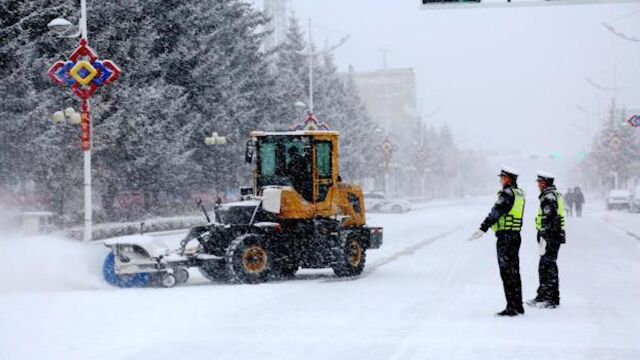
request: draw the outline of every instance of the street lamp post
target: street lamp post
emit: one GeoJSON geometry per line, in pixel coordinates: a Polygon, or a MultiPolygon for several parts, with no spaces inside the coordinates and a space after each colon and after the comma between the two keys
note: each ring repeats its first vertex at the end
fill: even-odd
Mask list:
{"type": "MultiPolygon", "coordinates": [[[[219,136],[217,132],[212,132],[212,135],[209,137],[205,137],[204,143],[209,146],[221,145],[225,145],[227,142],[227,138],[224,136],[219,136]]],[[[215,179],[216,193],[216,205],[219,205],[219,200],[221,199],[219,195],[219,190],[218,188],[219,184],[217,180],[219,180],[219,179],[215,179]]],[[[217,178],[217,174],[216,177],[217,178]]]]}
{"type": "Polygon", "coordinates": [[[90,120],[90,106],[89,99],[100,86],[108,85],[117,79],[121,71],[114,63],[108,60],[100,60],[93,50],[88,46],[87,23],[87,9],[86,0],[81,0],[81,13],[78,34],[69,34],[73,26],[67,20],[60,18],[55,19],[48,24],[49,28],[60,36],[67,37],[74,37],[81,36],[80,45],[70,57],[70,61],[58,61],[48,71],[49,76],[57,84],[72,87],[73,92],[81,101],[81,112],[80,116],[81,130],[81,145],[84,155],[84,231],[83,240],[88,241],[92,240],[92,202],[91,159],[92,137],[92,124],[90,120]]]}
{"type": "Polygon", "coordinates": [[[313,52],[312,45],[313,39],[312,41],[311,24],[312,26],[311,19],[308,19],[308,48],[306,52],[300,52],[308,56],[308,78],[309,76],[308,102],[309,114],[313,115],[314,111],[313,84],[313,60],[314,56],[332,53],[336,49],[344,44],[349,39],[349,35],[344,36],[337,44],[333,46],[322,51],[317,52],[313,52]]]}

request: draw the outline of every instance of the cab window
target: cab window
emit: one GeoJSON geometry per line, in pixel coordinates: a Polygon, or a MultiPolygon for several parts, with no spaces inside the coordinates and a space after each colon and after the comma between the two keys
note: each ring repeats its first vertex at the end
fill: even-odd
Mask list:
{"type": "Polygon", "coordinates": [[[263,143],[260,147],[260,174],[263,176],[272,176],[276,175],[276,143],[263,143]]]}
{"type": "Polygon", "coordinates": [[[322,179],[332,178],[332,153],[331,149],[332,143],[329,141],[324,141],[316,143],[316,164],[318,176],[321,180],[322,179]]]}

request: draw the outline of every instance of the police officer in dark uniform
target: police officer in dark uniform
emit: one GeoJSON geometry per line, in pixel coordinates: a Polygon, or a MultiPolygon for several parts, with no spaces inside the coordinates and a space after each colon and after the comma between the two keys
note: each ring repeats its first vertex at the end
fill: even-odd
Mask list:
{"type": "Polygon", "coordinates": [[[539,286],[537,292],[537,296],[533,299],[526,301],[528,305],[541,308],[555,308],[560,305],[558,268],[556,262],[561,244],[565,243],[565,211],[564,200],[562,196],[556,189],[554,185],[554,175],[542,172],[538,173],[537,181],[540,192],[539,198],[540,202],[540,207],[536,218],[537,238],[539,244],[540,254],[539,269],[539,286]]]}
{"type": "Polygon", "coordinates": [[[479,230],[472,235],[469,240],[479,239],[490,227],[495,232],[497,239],[497,252],[498,262],[507,304],[505,309],[495,315],[502,316],[517,316],[525,313],[522,303],[522,288],[519,267],[519,251],[521,243],[520,231],[522,227],[522,220],[524,212],[525,200],[524,192],[517,185],[517,172],[507,167],[503,166],[499,175],[502,188],[498,193],[498,199],[488,215],[482,223],[479,230]]]}

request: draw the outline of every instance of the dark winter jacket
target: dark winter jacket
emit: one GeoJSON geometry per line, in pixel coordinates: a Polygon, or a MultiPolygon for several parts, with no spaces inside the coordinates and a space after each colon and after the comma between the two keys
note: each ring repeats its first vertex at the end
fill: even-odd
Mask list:
{"type": "Polygon", "coordinates": [[[553,186],[549,186],[540,193],[539,197],[541,210],[543,215],[541,223],[541,228],[538,232],[538,242],[541,237],[548,241],[558,241],[561,243],[565,243],[565,232],[562,228],[562,221],[558,212],[557,189],[553,186]]]}
{"type": "Polygon", "coordinates": [[[573,192],[569,190],[569,191],[566,192],[564,196],[565,204],[570,207],[572,207],[574,202],[575,202],[575,196],[573,192]]]}
{"type": "Polygon", "coordinates": [[[583,193],[578,189],[573,192],[573,201],[577,204],[581,205],[585,203],[585,199],[583,193]]]}
{"type": "Polygon", "coordinates": [[[485,232],[494,224],[497,222],[500,217],[509,213],[514,204],[515,199],[515,195],[513,189],[518,187],[516,183],[511,186],[507,186],[502,189],[498,194],[498,198],[496,202],[491,210],[485,219],[481,224],[480,229],[485,232]]]}

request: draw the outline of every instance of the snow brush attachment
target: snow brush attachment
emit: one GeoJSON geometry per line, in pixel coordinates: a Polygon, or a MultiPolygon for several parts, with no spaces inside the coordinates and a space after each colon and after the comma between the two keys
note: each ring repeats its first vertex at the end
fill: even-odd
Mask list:
{"type": "Polygon", "coordinates": [[[123,288],[142,287],[148,287],[151,283],[151,277],[149,273],[141,273],[130,275],[120,276],[115,271],[115,257],[112,251],[110,252],[105,259],[103,266],[103,276],[106,282],[114,286],[123,288]]]}

